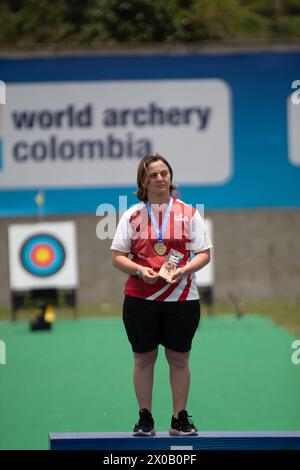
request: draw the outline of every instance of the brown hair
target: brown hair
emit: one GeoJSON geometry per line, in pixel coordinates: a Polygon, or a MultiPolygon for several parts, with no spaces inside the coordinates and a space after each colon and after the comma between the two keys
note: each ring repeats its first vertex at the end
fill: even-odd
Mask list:
{"type": "Polygon", "coordinates": [[[171,179],[170,177],[171,182],[169,190],[172,197],[176,193],[177,186],[173,184],[172,179],[173,181],[173,171],[170,165],[166,159],[157,153],[151,155],[147,155],[143,157],[139,164],[137,172],[137,183],[138,189],[136,193],[138,199],[146,203],[148,199],[146,185],[148,181],[148,167],[152,162],[161,161],[168,167],[170,173],[171,179]]]}

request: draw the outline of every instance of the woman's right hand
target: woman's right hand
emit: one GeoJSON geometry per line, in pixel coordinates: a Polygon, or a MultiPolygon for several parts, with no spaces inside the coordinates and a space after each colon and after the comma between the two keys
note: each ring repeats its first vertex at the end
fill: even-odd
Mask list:
{"type": "Polygon", "coordinates": [[[158,273],[155,272],[152,268],[148,267],[140,267],[139,269],[141,273],[141,276],[144,282],[150,284],[155,284],[157,281],[159,277],[158,273]]]}

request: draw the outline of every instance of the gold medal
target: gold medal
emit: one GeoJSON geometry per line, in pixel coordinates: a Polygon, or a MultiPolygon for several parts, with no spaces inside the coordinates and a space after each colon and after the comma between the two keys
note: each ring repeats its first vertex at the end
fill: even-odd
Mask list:
{"type": "Polygon", "coordinates": [[[164,215],[162,223],[162,227],[160,228],[154,215],[152,211],[150,202],[148,200],[146,206],[146,207],[155,231],[157,236],[158,241],[154,244],[154,249],[156,253],[160,256],[166,255],[167,249],[166,245],[164,245],[163,240],[163,234],[164,234],[169,217],[171,210],[173,202],[173,198],[171,196],[169,200],[168,206],[164,215]]]}
{"type": "Polygon", "coordinates": [[[165,254],[167,250],[166,244],[165,246],[164,243],[158,242],[156,244],[155,242],[154,248],[155,252],[160,256],[166,255],[165,254]]]}

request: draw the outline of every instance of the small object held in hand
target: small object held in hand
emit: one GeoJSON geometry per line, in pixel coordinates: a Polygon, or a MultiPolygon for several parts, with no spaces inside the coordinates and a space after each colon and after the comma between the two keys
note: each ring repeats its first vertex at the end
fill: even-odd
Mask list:
{"type": "Polygon", "coordinates": [[[162,266],[159,272],[160,277],[161,277],[169,282],[172,280],[172,275],[179,266],[184,256],[182,253],[178,252],[175,250],[171,249],[168,255],[166,260],[162,266]]]}

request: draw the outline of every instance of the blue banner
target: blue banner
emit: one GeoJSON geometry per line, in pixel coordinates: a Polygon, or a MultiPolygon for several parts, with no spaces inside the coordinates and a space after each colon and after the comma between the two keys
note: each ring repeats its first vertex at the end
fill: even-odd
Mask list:
{"type": "MultiPolygon", "coordinates": [[[[190,80],[216,80],[224,82],[229,91],[231,101],[230,120],[230,148],[230,170],[227,177],[200,183],[191,182],[180,185],[179,194],[189,204],[203,203],[208,210],[287,207],[300,207],[300,159],[298,155],[297,136],[300,132],[300,122],[297,99],[291,102],[291,95],[297,91],[297,83],[293,89],[292,85],[300,76],[300,52],[251,52],[246,53],[200,54],[176,54],[79,57],[0,59],[0,78],[9,88],[10,84],[35,84],[63,82],[69,85],[81,82],[99,82],[103,83],[133,81],[148,81],[174,80],[187,81],[187,88],[190,80]]],[[[45,202],[43,214],[95,213],[99,204],[108,203],[118,206],[120,195],[127,195],[129,206],[136,201],[134,184],[84,184],[84,177],[82,185],[62,185],[58,188],[37,182],[35,186],[24,185],[7,187],[4,183],[0,189],[0,216],[37,215],[39,210],[35,201],[37,192],[43,189],[45,202]]],[[[0,124],[0,174],[4,172],[7,158],[12,157],[4,152],[5,133],[0,124]]],[[[203,113],[202,120],[203,126],[209,116],[209,107],[196,112],[203,113]]],[[[26,158],[23,148],[18,158],[26,158]]],[[[172,119],[175,124],[176,113],[173,109],[172,119]]],[[[1,104],[0,113],[8,104],[1,104]]],[[[29,176],[24,172],[24,183],[29,176]]],[[[127,136],[127,147],[136,143],[128,142],[127,136]]],[[[163,155],[169,160],[172,155],[163,155]]],[[[45,114],[42,118],[47,125],[45,114]]],[[[189,141],[185,151],[189,151],[189,141]]]]}

